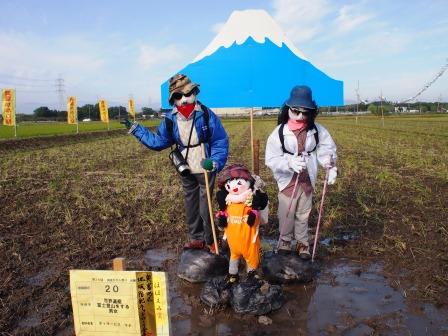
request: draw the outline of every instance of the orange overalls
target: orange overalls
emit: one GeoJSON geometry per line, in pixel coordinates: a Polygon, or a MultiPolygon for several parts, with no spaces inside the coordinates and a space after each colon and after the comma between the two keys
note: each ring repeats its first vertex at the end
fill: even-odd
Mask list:
{"type": "Polygon", "coordinates": [[[244,258],[250,269],[255,269],[258,267],[260,259],[259,253],[260,247],[260,239],[258,234],[260,222],[259,216],[258,215],[253,226],[252,227],[247,224],[248,214],[251,209],[246,203],[229,203],[226,210],[228,216],[227,220],[228,224],[224,231],[227,238],[231,253],[230,260],[238,260],[241,256],[244,258]]]}

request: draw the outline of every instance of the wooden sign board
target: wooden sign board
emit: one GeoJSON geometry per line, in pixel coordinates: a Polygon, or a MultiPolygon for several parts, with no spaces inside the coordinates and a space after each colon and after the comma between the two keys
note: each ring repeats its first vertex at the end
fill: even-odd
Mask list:
{"type": "Polygon", "coordinates": [[[151,336],[170,335],[170,325],[168,303],[168,287],[166,274],[161,272],[111,271],[93,270],[70,270],[70,284],[75,330],[77,336],[110,336],[114,335],[139,336],[151,336]]]}

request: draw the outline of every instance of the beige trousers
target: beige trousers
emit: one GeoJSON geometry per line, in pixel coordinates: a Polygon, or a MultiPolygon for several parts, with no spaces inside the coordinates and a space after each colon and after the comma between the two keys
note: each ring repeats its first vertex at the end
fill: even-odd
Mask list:
{"type": "Polygon", "coordinates": [[[278,197],[278,215],[279,223],[280,239],[289,243],[293,240],[300,242],[308,246],[308,220],[312,207],[312,192],[307,195],[300,186],[298,187],[297,196],[293,199],[289,215],[287,216],[290,198],[279,191],[278,197]]]}

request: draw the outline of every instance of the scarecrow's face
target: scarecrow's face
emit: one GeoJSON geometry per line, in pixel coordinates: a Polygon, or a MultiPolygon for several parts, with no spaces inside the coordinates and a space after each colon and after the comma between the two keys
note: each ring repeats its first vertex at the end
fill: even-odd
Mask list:
{"type": "Polygon", "coordinates": [[[174,104],[177,106],[187,105],[188,104],[192,104],[196,102],[196,97],[195,90],[192,90],[192,91],[186,94],[177,93],[174,95],[173,96],[174,100],[174,104]]]}
{"type": "Polygon", "coordinates": [[[296,108],[290,107],[288,112],[289,118],[295,121],[303,121],[307,120],[308,116],[308,112],[306,109],[302,108],[296,108]]]}
{"type": "Polygon", "coordinates": [[[229,180],[225,183],[225,187],[227,191],[231,194],[237,195],[241,194],[246,191],[250,188],[250,182],[242,178],[236,178],[229,180]]]}

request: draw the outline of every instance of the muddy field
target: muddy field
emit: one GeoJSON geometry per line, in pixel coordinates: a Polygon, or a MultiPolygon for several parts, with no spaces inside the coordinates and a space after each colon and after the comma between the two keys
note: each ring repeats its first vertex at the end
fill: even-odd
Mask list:
{"type": "MultiPolygon", "coordinates": [[[[330,130],[338,146],[340,177],[328,193],[323,232],[329,247],[319,249],[319,258],[324,262],[319,277],[311,284],[288,288],[286,306],[269,316],[274,322],[269,326],[262,326],[254,316],[238,316],[227,311],[210,313],[191,295],[201,288],[183,283],[174,276],[179,253],[186,238],[181,187],[178,179],[168,161],[166,152],[151,152],[124,133],[95,134],[79,140],[75,136],[5,142],[0,142],[0,254],[4,263],[0,273],[0,335],[73,335],[68,275],[70,269],[110,269],[113,257],[122,256],[129,260],[129,269],[163,269],[168,271],[172,288],[172,322],[175,335],[274,335],[278,329],[279,335],[352,334],[442,335],[447,333],[448,257],[448,200],[448,116],[386,119],[384,128],[378,118],[363,118],[321,118],[321,122],[330,130]],[[163,256],[158,265],[148,259],[148,250],[163,256]],[[339,295],[347,299],[350,305],[327,301],[339,295]],[[372,304],[372,297],[384,299],[383,310],[372,304]],[[357,238],[347,243],[340,239],[343,235],[357,238]],[[359,286],[359,291],[342,290],[359,286]],[[332,315],[336,309],[342,312],[337,316],[332,315]]],[[[248,122],[228,121],[224,123],[231,139],[230,162],[250,163],[249,131],[248,122]]],[[[255,120],[255,133],[261,144],[261,159],[267,137],[275,125],[274,120],[255,120]]],[[[276,213],[276,187],[269,171],[261,161],[260,175],[266,180],[271,201],[270,214],[276,213]]],[[[263,238],[276,238],[278,224],[274,215],[263,229],[263,238]]],[[[316,223],[315,210],[310,223],[316,223]]]]}

